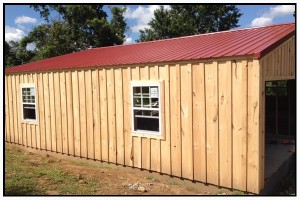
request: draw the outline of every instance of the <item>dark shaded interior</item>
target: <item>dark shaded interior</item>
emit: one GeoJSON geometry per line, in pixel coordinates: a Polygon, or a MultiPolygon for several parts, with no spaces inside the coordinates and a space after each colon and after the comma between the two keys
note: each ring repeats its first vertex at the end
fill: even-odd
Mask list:
{"type": "Polygon", "coordinates": [[[36,118],[36,116],[35,109],[31,109],[30,107],[30,109],[26,108],[23,108],[23,113],[24,119],[30,119],[35,120],[36,118]]]}
{"type": "Polygon", "coordinates": [[[266,82],[266,86],[265,107],[265,131],[266,135],[280,136],[285,137],[291,138],[295,138],[296,130],[296,80],[282,80],[280,81],[270,81],[266,82]]]}

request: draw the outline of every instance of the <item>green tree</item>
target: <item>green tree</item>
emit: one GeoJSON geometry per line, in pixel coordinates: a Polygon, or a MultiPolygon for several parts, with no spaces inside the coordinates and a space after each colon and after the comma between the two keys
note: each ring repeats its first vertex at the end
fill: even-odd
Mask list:
{"type": "Polygon", "coordinates": [[[190,5],[171,5],[171,9],[169,10],[164,9],[162,6],[158,9],[154,11],[154,18],[147,24],[151,27],[140,31],[140,37],[138,41],[149,41],[154,40],[171,38],[212,32],[228,30],[239,26],[238,24],[239,18],[242,14],[239,10],[235,5],[190,5]]]}
{"type": "Polygon", "coordinates": [[[35,54],[32,60],[37,60],[82,50],[94,47],[99,47],[124,44],[125,38],[125,33],[128,28],[123,15],[126,10],[126,8],[111,7],[112,18],[109,22],[107,19],[107,15],[103,9],[103,5],[33,5],[32,7],[48,23],[40,25],[34,28],[21,42],[22,47],[26,47],[30,43],[34,43],[36,46],[35,54]],[[56,13],[56,17],[53,17],[53,13],[56,13]]]}
{"type": "Polygon", "coordinates": [[[18,65],[29,62],[32,58],[34,56],[34,52],[26,50],[26,47],[22,47],[19,42],[11,41],[7,42],[5,41],[5,63],[5,68],[18,65]]]}

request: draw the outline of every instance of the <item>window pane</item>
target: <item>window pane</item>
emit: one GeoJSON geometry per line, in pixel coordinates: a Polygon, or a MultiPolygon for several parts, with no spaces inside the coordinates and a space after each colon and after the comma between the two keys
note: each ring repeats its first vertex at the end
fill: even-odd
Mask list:
{"type": "Polygon", "coordinates": [[[139,87],[133,87],[133,95],[136,96],[141,96],[141,88],[139,87]]]}
{"type": "Polygon", "coordinates": [[[153,98],[158,98],[159,97],[159,93],[158,88],[157,86],[153,86],[151,87],[150,88],[150,97],[153,98]]]}
{"type": "Polygon", "coordinates": [[[133,106],[136,107],[141,107],[141,98],[134,98],[133,101],[134,99],[133,106]]]}
{"type": "Polygon", "coordinates": [[[152,98],[151,101],[152,103],[151,104],[152,108],[158,108],[159,106],[159,102],[158,98],[152,98]]]}
{"type": "Polygon", "coordinates": [[[144,97],[149,97],[149,87],[142,87],[143,98],[144,97]]]}
{"type": "Polygon", "coordinates": [[[134,121],[134,130],[136,131],[140,130],[151,131],[155,131],[159,132],[159,119],[157,118],[135,118],[134,121]]]}
{"type": "Polygon", "coordinates": [[[142,99],[143,101],[143,107],[148,108],[150,108],[150,99],[148,98],[144,98],[142,99]]]}

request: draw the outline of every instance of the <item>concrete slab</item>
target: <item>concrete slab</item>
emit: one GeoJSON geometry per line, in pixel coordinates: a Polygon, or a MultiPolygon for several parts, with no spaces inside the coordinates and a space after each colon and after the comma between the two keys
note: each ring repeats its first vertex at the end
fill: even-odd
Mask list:
{"type": "Polygon", "coordinates": [[[280,182],[287,174],[292,164],[293,165],[295,161],[295,154],[293,151],[295,145],[293,144],[282,144],[283,139],[268,139],[267,141],[266,139],[265,152],[265,185],[264,190],[260,193],[266,195],[270,194],[269,195],[274,193],[278,187],[280,182]]]}

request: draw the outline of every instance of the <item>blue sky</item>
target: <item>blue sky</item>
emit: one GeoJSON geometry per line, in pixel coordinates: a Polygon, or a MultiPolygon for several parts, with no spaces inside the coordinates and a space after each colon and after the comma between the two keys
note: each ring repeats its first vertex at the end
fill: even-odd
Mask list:
{"type": "MultiPolygon", "coordinates": [[[[280,23],[292,22],[296,21],[292,15],[295,9],[295,6],[285,5],[237,5],[237,6],[243,14],[240,18],[239,22],[240,28],[244,28],[256,26],[261,26],[280,23]]],[[[45,23],[41,17],[33,9],[28,6],[24,5],[5,5],[5,40],[8,41],[12,40],[17,41],[21,40],[25,36],[29,33],[31,29],[35,26],[45,23]]],[[[128,32],[126,34],[127,38],[125,43],[134,43],[139,36],[139,29],[145,28],[150,20],[153,16],[153,11],[160,6],[154,5],[127,5],[127,10],[125,14],[126,21],[130,27],[128,32]]],[[[111,15],[107,6],[104,6],[104,9],[107,13],[109,17],[111,15]]],[[[167,5],[163,6],[167,9],[170,7],[167,5]]]]}

